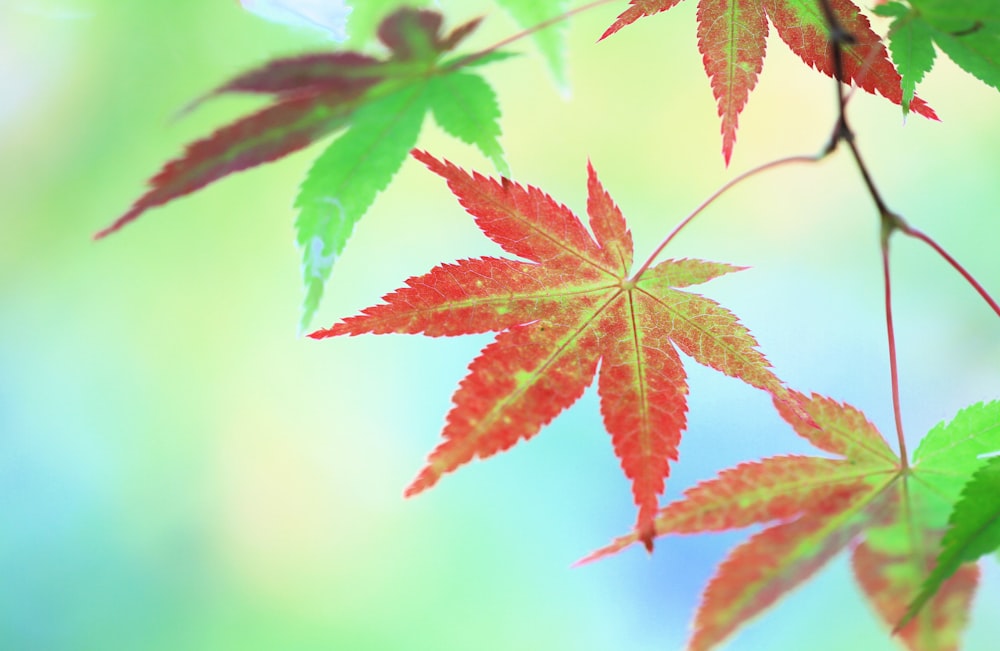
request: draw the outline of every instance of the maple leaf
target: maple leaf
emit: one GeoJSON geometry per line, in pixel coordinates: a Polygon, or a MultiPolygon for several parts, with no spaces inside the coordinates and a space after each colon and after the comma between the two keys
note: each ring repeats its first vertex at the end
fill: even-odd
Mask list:
{"type": "Polygon", "coordinates": [[[933,569],[897,627],[903,627],[941,588],[943,583],[965,563],[975,561],[1000,547],[1000,465],[1000,457],[993,457],[984,463],[968,482],[963,490],[961,498],[955,506],[949,518],[949,528],[943,538],[941,551],[933,569]]]}
{"type": "MultiPolygon", "coordinates": [[[[532,36],[538,49],[544,58],[558,87],[565,92],[568,87],[567,74],[567,66],[566,21],[560,21],[541,29],[534,29],[540,24],[563,15],[569,4],[569,0],[496,0],[496,4],[508,13],[521,28],[534,30],[532,36]]],[[[349,40],[361,46],[381,15],[402,5],[417,6],[426,6],[431,4],[431,0],[367,0],[348,3],[353,7],[349,19],[349,40]]]]}
{"type": "Polygon", "coordinates": [[[442,475],[475,458],[486,458],[532,436],[580,397],[597,373],[602,416],[639,508],[637,528],[648,532],[686,421],[688,387],[678,349],[698,362],[778,395],[785,391],[751,336],[732,313],[708,298],[679,290],[740,269],[731,265],[688,259],[666,260],[630,278],[634,245],[622,214],[588,165],[588,212],[593,238],[578,218],[539,189],[471,174],[416,149],[412,154],[444,179],[485,235],[521,260],[487,257],[446,264],[406,281],[406,286],[385,296],[382,303],[309,336],[317,338],[368,333],[422,333],[432,336],[498,332],[496,339],[472,362],[454,397],[441,442],[406,493],[410,496],[434,485],[442,475]]]}
{"type": "MultiPolygon", "coordinates": [[[[550,25],[534,32],[533,37],[539,50],[544,58],[557,85],[564,94],[568,93],[569,84],[567,76],[566,52],[567,48],[567,21],[557,21],[550,25]]],[[[496,0],[498,4],[509,13],[520,26],[526,29],[532,29],[546,21],[550,21],[564,14],[569,5],[569,0],[546,0],[542,2],[535,0],[496,0]]]]}
{"type": "MultiPolygon", "coordinates": [[[[980,465],[979,455],[1000,449],[1000,402],[975,405],[959,412],[951,422],[933,427],[915,453],[913,465],[904,466],[879,432],[858,409],[815,394],[810,398],[796,396],[810,421],[784,403],[776,403],[781,414],[797,434],[838,459],[782,455],[736,466],[686,491],[683,498],[663,507],[653,523],[657,535],[722,531],[757,524],[770,525],[731,551],[707,586],[694,623],[689,649],[703,651],[717,646],[749,620],[809,578],[843,548],[853,545],[852,561],[855,577],[874,610],[889,627],[896,627],[919,593],[927,605],[898,630],[902,642],[913,651],[956,650],[978,579],[978,566],[964,562],[975,558],[959,554],[947,566],[947,574],[934,575],[922,592],[921,585],[934,566],[950,508],[958,501],[964,484],[980,465]]],[[[642,539],[644,532],[637,531],[588,556],[581,564],[614,554],[642,539]]],[[[951,558],[947,537],[943,557],[951,558]]]]}
{"type": "MultiPolygon", "coordinates": [[[[506,57],[498,51],[475,61],[467,57],[443,58],[480,24],[477,18],[443,34],[441,13],[402,8],[381,21],[376,34],[390,55],[382,59],[351,51],[312,54],[278,59],[238,76],[213,91],[208,97],[224,93],[248,93],[272,96],[275,103],[252,115],[241,119],[190,145],[182,156],[166,164],[150,182],[150,189],[123,215],[94,237],[102,238],[141,216],[148,210],[188,194],[226,176],[288,155],[340,129],[345,131],[321,154],[309,171],[295,200],[297,241],[302,250],[305,293],[301,322],[304,329],[319,305],[324,285],[356,224],[399,169],[417,140],[426,113],[430,112],[444,131],[480,149],[501,172],[508,170],[499,141],[499,109],[493,90],[482,77],[467,68],[506,57]]],[[[206,99],[201,97],[188,110],[206,99]]]]}
{"type": "Polygon", "coordinates": [[[982,81],[1000,90],[1000,5],[994,0],[965,0],[959,3],[954,0],[910,0],[909,7],[900,2],[884,3],[874,9],[877,14],[894,18],[888,36],[893,58],[902,75],[903,107],[904,113],[909,110],[909,105],[914,95],[916,85],[933,66],[936,45],[958,65],[982,81]]]}
{"type": "MultiPolygon", "coordinates": [[[[718,106],[723,140],[723,156],[728,166],[735,143],[739,117],[763,67],[769,22],[774,25],[780,38],[808,65],[830,77],[834,77],[834,66],[828,41],[828,28],[822,11],[816,0],[699,0],[697,15],[698,48],[718,106]]],[[[897,104],[904,102],[900,76],[888,57],[880,38],[872,31],[868,20],[851,0],[830,0],[830,6],[841,25],[853,36],[855,43],[843,46],[843,81],[855,84],[872,94],[877,92],[897,104]]],[[[641,18],[671,9],[682,0],[631,0],[630,5],[602,35],[603,39],[641,18]]],[[[922,100],[915,97],[907,105],[928,118],[937,119],[936,113],[922,100]]]]}

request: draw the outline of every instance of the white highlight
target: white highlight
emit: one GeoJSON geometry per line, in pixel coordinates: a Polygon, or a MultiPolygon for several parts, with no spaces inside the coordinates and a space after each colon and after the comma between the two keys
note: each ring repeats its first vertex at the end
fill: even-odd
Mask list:
{"type": "Polygon", "coordinates": [[[347,39],[346,23],[352,9],[342,0],[239,0],[241,5],[249,11],[269,21],[297,27],[305,27],[326,32],[335,41],[341,42],[347,39]]]}

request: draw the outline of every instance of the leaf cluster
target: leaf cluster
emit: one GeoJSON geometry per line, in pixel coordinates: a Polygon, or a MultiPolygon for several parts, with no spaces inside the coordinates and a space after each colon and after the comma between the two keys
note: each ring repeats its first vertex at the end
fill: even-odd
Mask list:
{"type": "MultiPolygon", "coordinates": [[[[668,240],[634,271],[634,245],[625,218],[588,164],[587,224],[540,188],[513,182],[500,142],[500,109],[481,67],[513,56],[498,46],[463,55],[455,53],[482,21],[477,18],[446,31],[442,13],[392,0],[356,4],[349,25],[355,44],[373,32],[381,49],[379,57],[357,48],[279,58],[233,78],[190,106],[222,93],[248,93],[268,97],[269,105],[194,143],[150,180],[150,189],[97,237],[108,235],[147,212],[234,173],[277,159],[339,132],[307,172],[294,203],[305,293],[300,324],[306,328],[319,306],[324,287],[355,226],[410,154],[443,179],[483,233],[512,257],[484,257],[443,264],[408,280],[379,304],[313,333],[311,337],[396,333],[448,336],[495,332],[456,390],[440,443],[406,492],[415,495],[474,458],[490,457],[534,436],[597,380],[601,416],[638,508],[635,530],[584,560],[597,560],[640,542],[652,552],[654,537],[764,526],[731,552],[707,587],[694,626],[691,649],[712,649],[847,548],[861,590],[884,622],[914,651],[956,649],[978,579],[977,560],[1000,546],[1000,458],[988,456],[1000,452],[1000,402],[974,404],[929,432],[911,459],[898,456],[860,410],[823,396],[807,396],[785,388],[736,314],[690,288],[743,268],[707,260],[656,259],[668,240]],[[687,422],[688,381],[680,354],[769,393],[778,411],[795,433],[829,456],[778,456],[738,465],[688,490],[681,500],[658,507],[687,422]],[[502,176],[491,179],[414,148],[428,113],[445,132],[479,149],[502,176]]],[[[853,0],[698,0],[697,44],[720,116],[723,160],[730,161],[742,112],[762,70],[770,28],[808,67],[935,120],[934,110],[916,94],[916,87],[933,65],[936,47],[980,80],[1000,90],[1000,5],[993,0],[893,0],[878,3],[875,13],[892,19],[886,46],[853,0]]],[[[530,27],[558,85],[566,86],[564,33],[549,22],[567,8],[568,1],[496,0],[521,24],[530,27]]],[[[603,34],[604,39],[642,18],[667,11],[682,0],[632,0],[603,34]]]]}

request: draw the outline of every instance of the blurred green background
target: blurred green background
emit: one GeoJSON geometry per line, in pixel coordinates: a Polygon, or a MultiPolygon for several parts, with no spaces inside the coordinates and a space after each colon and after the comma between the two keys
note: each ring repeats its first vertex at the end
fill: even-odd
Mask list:
{"type": "MultiPolygon", "coordinates": [[[[652,559],[639,550],[574,570],[571,563],[630,527],[635,508],[601,425],[593,390],[536,438],[501,456],[463,468],[426,494],[404,501],[401,493],[437,441],[454,388],[487,336],[448,340],[397,336],[312,341],[295,335],[300,292],[291,200],[318,147],[235,177],[152,213],[103,242],[89,240],[143,191],[143,182],[186,143],[258,105],[252,98],[222,98],[175,122],[176,111],[225,78],[277,55],[330,46],[322,37],[263,22],[230,1],[0,0],[0,648],[13,650],[320,649],[439,651],[680,649],[701,588],[724,553],[746,533],[662,539],[652,559]]],[[[819,151],[833,122],[833,88],[772,38],[761,81],[743,116],[731,172],[722,166],[718,119],[697,51],[692,1],[595,44],[624,2],[578,16],[569,28],[572,96],[560,97],[530,43],[514,45],[530,55],[483,70],[501,95],[505,147],[515,176],[583,212],[588,156],[631,222],[640,259],[690,210],[735,173],[778,156],[819,151]]],[[[746,184],[712,206],[667,252],[673,257],[696,256],[754,267],[703,288],[743,317],[782,377],[798,390],[823,392],[862,408],[886,433],[892,431],[875,214],[851,161],[841,154],[820,165],[779,170],[746,184]]],[[[860,94],[850,105],[860,144],[889,203],[961,259],[995,295],[1000,293],[1000,96],[942,60],[920,90],[943,118],[940,124],[913,117],[904,126],[897,106],[860,94]]],[[[894,271],[904,416],[910,443],[963,405],[1000,396],[1000,322],[953,272],[917,242],[895,241],[894,271]]],[[[476,229],[437,177],[410,161],[360,225],[334,272],[317,326],[352,313],[438,262],[499,252],[476,229]]],[[[782,452],[810,452],[777,417],[763,394],[692,363],[690,427],[668,486],[668,497],[736,462],[782,452]]],[[[861,598],[843,555],[810,583],[742,631],[726,649],[890,649],[894,645],[861,598]]],[[[966,649],[991,650],[1000,636],[1000,571],[989,561],[966,638],[966,649]]],[[[510,19],[486,2],[442,1],[452,25],[484,12],[489,16],[467,47],[484,47],[516,31],[510,19]]],[[[477,151],[443,137],[428,120],[419,145],[467,167],[490,170],[477,151]]]]}

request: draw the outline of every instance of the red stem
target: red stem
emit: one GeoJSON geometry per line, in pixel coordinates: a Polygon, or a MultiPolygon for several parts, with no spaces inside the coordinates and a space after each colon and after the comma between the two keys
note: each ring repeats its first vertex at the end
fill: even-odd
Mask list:
{"type": "Polygon", "coordinates": [[[892,230],[887,229],[882,232],[881,247],[885,293],[885,307],[889,357],[890,367],[892,400],[896,430],[900,451],[901,467],[904,472],[909,468],[908,456],[903,429],[900,402],[898,369],[891,297],[890,267],[889,260],[889,238],[892,230]]]}
{"type": "Polygon", "coordinates": [[[922,241],[928,245],[952,266],[979,294],[996,314],[1000,317],[1000,306],[971,274],[954,258],[943,249],[934,239],[922,232],[911,227],[908,227],[900,229],[907,235],[922,241]]]}
{"type": "Polygon", "coordinates": [[[904,473],[908,470],[909,464],[901,416],[898,367],[891,298],[891,289],[889,255],[889,239],[895,230],[909,231],[909,227],[903,219],[890,210],[878,190],[854,140],[854,134],[847,119],[846,110],[846,100],[843,90],[843,47],[856,42],[855,37],[844,29],[836,17],[829,0],[819,0],[820,7],[823,12],[830,31],[829,42],[834,66],[838,105],[838,120],[827,151],[833,151],[841,141],[848,147],[880,216],[881,228],[881,248],[885,294],[885,307],[891,382],[891,392],[896,431],[900,450],[901,468],[904,473]]]}
{"type": "Polygon", "coordinates": [[[737,176],[725,184],[699,205],[696,209],[677,225],[661,244],[657,247],[645,262],[632,277],[633,282],[637,281],[670,242],[707,207],[727,191],[744,181],[760,173],[780,166],[797,163],[814,163],[823,159],[828,152],[822,154],[810,156],[803,155],[787,157],[771,161],[751,169],[737,176]]]}

